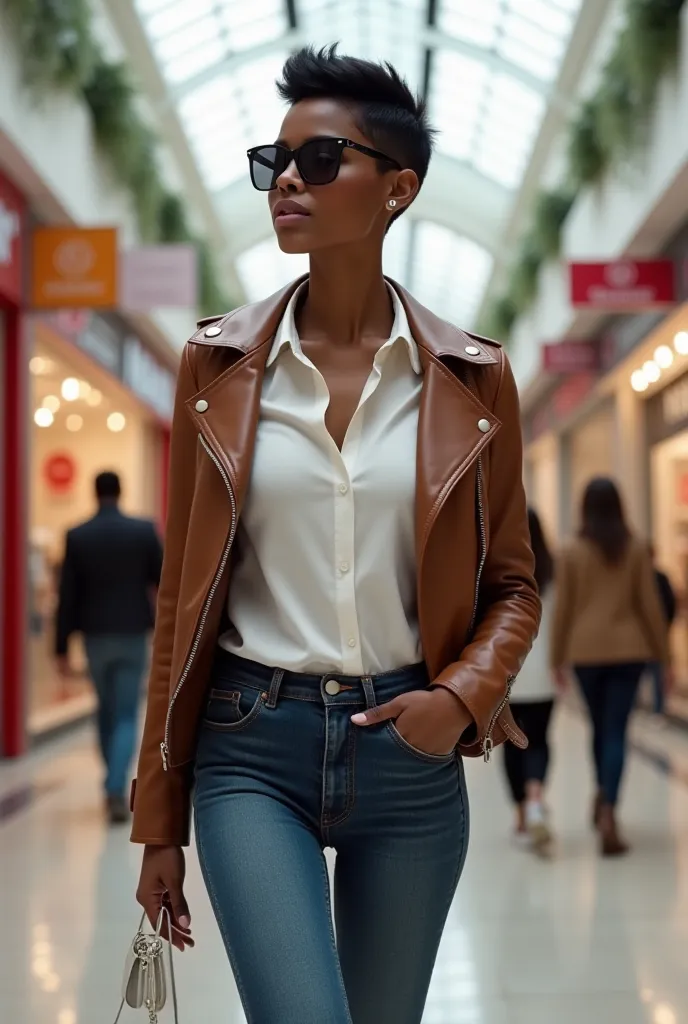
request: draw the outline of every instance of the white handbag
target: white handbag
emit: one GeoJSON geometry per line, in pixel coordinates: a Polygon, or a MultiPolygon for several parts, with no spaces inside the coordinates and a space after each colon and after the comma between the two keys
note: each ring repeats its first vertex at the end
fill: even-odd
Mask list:
{"type": "MultiPolygon", "coordinates": [[[[119,1022],[125,1005],[135,1009],[144,1008],[149,1014],[148,1024],[158,1024],[158,1013],[167,1005],[168,985],[165,972],[164,955],[165,940],[161,936],[163,923],[167,923],[168,935],[171,935],[172,927],[169,910],[162,906],[154,933],[147,933],[143,931],[146,918],[144,914],[135,937],[131,945],[126,959],[122,991],[122,1001],[114,1024],[119,1022]]],[[[179,1024],[177,999],[171,943],[167,942],[170,972],[169,985],[172,997],[175,1024],[179,1024]]]]}

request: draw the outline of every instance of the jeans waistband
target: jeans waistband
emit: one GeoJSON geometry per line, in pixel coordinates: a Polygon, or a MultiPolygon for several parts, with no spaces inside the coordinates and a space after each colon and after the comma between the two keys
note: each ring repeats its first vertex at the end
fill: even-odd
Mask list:
{"type": "Polygon", "coordinates": [[[216,654],[213,685],[224,679],[266,691],[268,695],[267,704],[274,706],[278,696],[301,700],[318,702],[329,699],[334,703],[370,703],[373,694],[375,703],[382,703],[401,693],[423,688],[429,684],[429,678],[426,666],[423,662],[382,673],[354,676],[334,672],[320,673],[301,673],[268,666],[229,653],[220,648],[216,654]],[[340,688],[331,694],[327,691],[327,683],[331,681],[338,683],[340,688]]]}

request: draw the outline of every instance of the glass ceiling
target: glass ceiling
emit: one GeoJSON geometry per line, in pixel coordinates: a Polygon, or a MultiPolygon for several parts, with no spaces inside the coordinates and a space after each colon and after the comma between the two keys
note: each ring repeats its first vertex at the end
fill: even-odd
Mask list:
{"type": "MultiPolygon", "coordinates": [[[[289,52],[305,42],[321,45],[339,40],[341,52],[391,61],[428,100],[430,117],[440,132],[437,149],[517,195],[582,0],[287,0],[134,0],[209,192],[223,191],[247,175],[246,148],[275,138],[284,110],[273,85],[289,52]]],[[[408,256],[408,229],[401,228],[389,259],[401,259],[399,277],[417,288],[437,280],[417,254],[442,251],[449,260],[439,277],[451,279],[441,290],[461,297],[446,304],[464,317],[477,308],[480,294],[467,301],[470,288],[483,288],[489,274],[490,257],[474,244],[426,222],[417,224],[413,265],[408,256]]],[[[257,251],[256,247],[239,260],[245,281],[257,251]]],[[[276,254],[269,262],[281,284],[285,266],[276,254]]],[[[433,258],[435,270],[443,265],[433,258]]]]}

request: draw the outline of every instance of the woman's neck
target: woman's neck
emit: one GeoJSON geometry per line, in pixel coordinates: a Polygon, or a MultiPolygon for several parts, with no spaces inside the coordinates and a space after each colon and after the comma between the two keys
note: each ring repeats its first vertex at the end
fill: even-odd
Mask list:
{"type": "Polygon", "coordinates": [[[388,337],[393,327],[393,312],[391,298],[382,272],[381,253],[377,251],[372,254],[353,248],[311,254],[308,293],[297,316],[299,335],[312,341],[326,341],[330,344],[348,346],[360,344],[365,337],[378,339],[388,337]]]}

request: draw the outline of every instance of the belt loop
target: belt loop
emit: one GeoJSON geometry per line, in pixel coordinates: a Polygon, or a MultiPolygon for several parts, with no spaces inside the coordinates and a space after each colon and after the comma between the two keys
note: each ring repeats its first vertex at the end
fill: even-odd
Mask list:
{"type": "Polygon", "coordinates": [[[366,708],[369,710],[377,706],[377,702],[373,684],[373,680],[371,675],[363,675],[361,679],[363,686],[366,703],[366,708]]]}
{"type": "Polygon", "coordinates": [[[280,668],[276,668],[273,673],[266,703],[266,707],[273,709],[276,707],[280,688],[284,674],[284,670],[280,668]]]}

